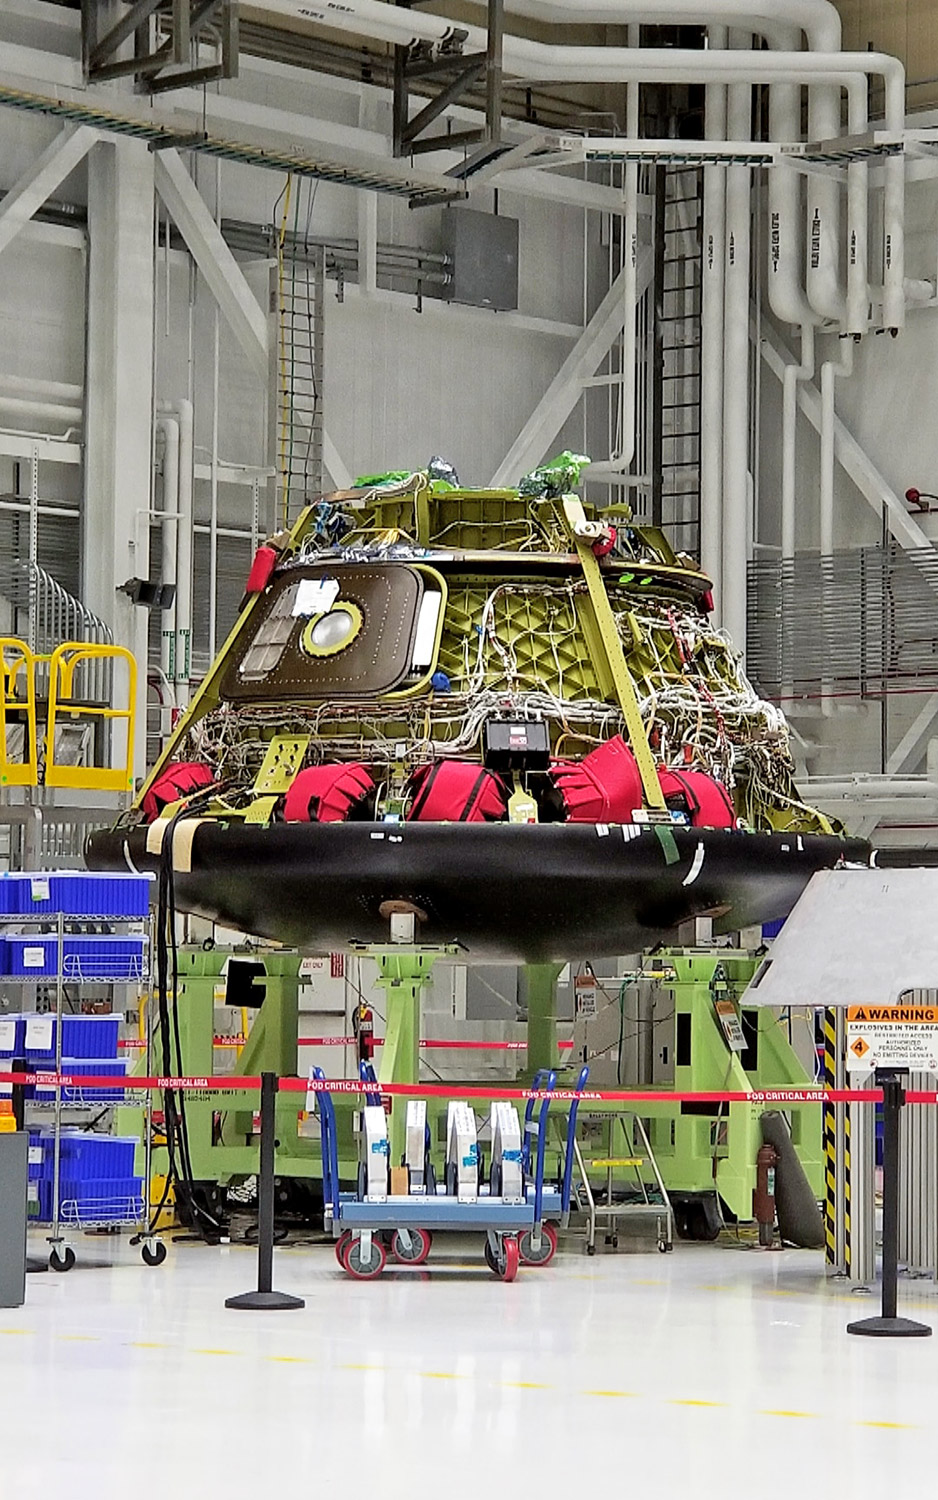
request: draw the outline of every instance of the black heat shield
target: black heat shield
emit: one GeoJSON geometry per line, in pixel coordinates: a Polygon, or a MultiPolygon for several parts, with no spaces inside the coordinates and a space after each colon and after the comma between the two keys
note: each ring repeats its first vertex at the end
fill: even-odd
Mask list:
{"type": "MultiPolygon", "coordinates": [[[[544,962],[636,952],[675,938],[675,927],[687,918],[714,913],[716,931],[725,932],[787,916],[814,872],[846,860],[868,863],[870,850],[863,840],[806,834],[773,835],[673,827],[566,824],[273,824],[267,827],[205,820],[194,834],[190,873],[176,871],[177,907],[250,934],[320,951],[341,950],[356,942],[387,943],[390,929],[378,910],[386,900],[408,900],[427,914],[418,938],[426,943],[461,942],[468,962],[544,962]]],[[[85,854],[90,869],[157,871],[159,859],[146,853],[147,828],[93,833],[85,854]]]]}

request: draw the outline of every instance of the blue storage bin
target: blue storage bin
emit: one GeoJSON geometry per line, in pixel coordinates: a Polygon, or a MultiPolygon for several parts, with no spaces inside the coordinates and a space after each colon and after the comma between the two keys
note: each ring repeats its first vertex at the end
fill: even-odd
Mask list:
{"type": "Polygon", "coordinates": [[[143,935],[120,936],[102,935],[98,936],[70,935],[63,939],[63,974],[65,978],[74,981],[96,980],[118,982],[137,982],[146,977],[147,942],[143,935]]]}
{"type": "MultiPolygon", "coordinates": [[[[118,1046],[121,1016],[68,1015],[63,1017],[62,1053],[64,1057],[117,1060],[118,1046]]],[[[32,1063],[55,1061],[57,1022],[55,1016],[22,1017],[24,1055],[32,1063]],[[42,1045],[37,1044],[36,1031],[41,1027],[43,1032],[42,1045]],[[51,1025],[51,1041],[49,1035],[51,1025]]]]}
{"type": "MultiPolygon", "coordinates": [[[[147,939],[141,935],[126,936],[65,934],[63,938],[62,957],[62,975],[69,982],[95,981],[136,983],[146,977],[147,959],[147,939]]],[[[10,935],[6,940],[9,976],[35,980],[54,979],[58,972],[58,940],[56,936],[43,933],[10,935]]]]}
{"type": "Polygon", "coordinates": [[[141,920],[147,917],[154,877],[147,875],[100,874],[80,871],[15,873],[7,875],[0,882],[0,914],[35,916],[62,914],[78,918],[114,918],[141,920]]]}
{"type": "Polygon", "coordinates": [[[12,1013],[2,1013],[0,1017],[0,1063],[11,1063],[15,1057],[25,1057],[24,1049],[26,1020],[24,1014],[12,1013]]]}
{"type": "Polygon", "coordinates": [[[31,979],[54,978],[57,973],[57,938],[42,934],[26,935],[8,935],[6,943],[8,961],[7,968],[10,976],[31,979]]]}
{"type": "MultiPolygon", "coordinates": [[[[125,1060],[74,1059],[62,1057],[61,1074],[70,1074],[77,1080],[85,1076],[125,1078],[127,1065],[125,1060]]],[[[125,1089],[82,1085],[78,1081],[62,1088],[62,1102],[81,1105],[91,1103],[116,1104],[125,1102],[125,1089]]],[[[34,1088],[37,1101],[54,1102],[54,1086],[37,1083],[34,1088]]],[[[54,1065],[50,1067],[47,1063],[40,1063],[36,1069],[37,1073],[54,1072],[54,1065]]]]}
{"type": "Polygon", "coordinates": [[[51,1132],[30,1131],[28,1138],[28,1179],[31,1183],[43,1180],[46,1175],[51,1179],[53,1172],[53,1154],[54,1146],[51,1132]]]}
{"type": "MultiPolygon", "coordinates": [[[[134,1173],[135,1156],[138,1143],[136,1138],[117,1137],[76,1130],[67,1130],[62,1133],[60,1144],[60,1174],[63,1179],[78,1183],[88,1180],[100,1181],[132,1177],[134,1173]]],[[[41,1178],[51,1180],[53,1175],[52,1134],[48,1133],[49,1149],[45,1155],[41,1178]]]]}

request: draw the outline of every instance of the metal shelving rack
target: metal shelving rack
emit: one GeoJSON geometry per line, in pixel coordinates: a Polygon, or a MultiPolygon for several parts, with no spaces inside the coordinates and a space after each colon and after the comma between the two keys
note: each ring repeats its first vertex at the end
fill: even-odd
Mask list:
{"type": "MultiPolygon", "coordinates": [[[[142,1244],[142,1259],[153,1266],[165,1259],[165,1246],[150,1230],[147,1187],[151,1177],[152,1136],[152,1094],[146,1089],[144,1099],[144,1192],[139,1202],[129,1199],[113,1200],[111,1210],[101,1201],[93,1218],[83,1217],[77,1203],[73,1215],[64,1217],[61,1196],[61,1145],[64,1107],[62,1077],[65,985],[142,984],[148,981],[150,956],[153,950],[152,919],[96,916],[83,918],[59,912],[33,916],[13,915],[0,919],[0,931],[55,922],[56,954],[55,975],[13,976],[16,984],[55,986],[55,1084],[53,1088],[53,1185],[51,1221],[31,1221],[49,1225],[50,1267],[65,1273],[75,1265],[76,1257],[63,1232],[63,1224],[75,1230],[123,1226],[137,1228],[135,1243],[142,1244]],[[144,935],[143,957],[137,974],[128,973],[129,964],[120,972],[104,963],[84,967],[78,962],[66,973],[65,926],[107,923],[125,934],[144,935]]],[[[102,1102],[87,1103],[80,1100],[73,1106],[83,1111],[102,1108],[102,1102]]],[[[151,1052],[149,1024],[146,1041],[147,1071],[149,1075],[151,1052]]],[[[33,1101],[32,1107],[41,1111],[49,1106],[33,1101]]]]}

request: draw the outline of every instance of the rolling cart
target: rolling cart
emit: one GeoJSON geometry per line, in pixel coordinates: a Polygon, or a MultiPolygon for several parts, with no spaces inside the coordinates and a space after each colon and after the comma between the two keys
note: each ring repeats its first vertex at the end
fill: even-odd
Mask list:
{"type": "MultiPolygon", "coordinates": [[[[340,1191],[335,1108],[329,1091],[316,1093],[320,1121],[326,1230],[336,1239],[336,1254],[342,1268],[355,1279],[373,1279],[384,1270],[389,1253],[399,1264],[420,1265],[427,1260],[435,1232],[482,1232],[485,1262],[501,1281],[513,1281],[521,1264],[545,1267],[554,1256],[558,1238],[550,1218],[565,1224],[569,1213],[578,1098],[571,1102],[566,1134],[563,1171],[556,1187],[545,1187],[544,1178],[548,1115],[556,1080],[554,1072],[537,1075],[533,1088],[546,1091],[543,1100],[528,1099],[521,1143],[502,1158],[505,1165],[520,1165],[520,1194],[504,1192],[503,1167],[494,1157],[488,1181],[477,1182],[473,1194],[461,1194],[452,1178],[437,1184],[429,1154],[429,1130],[425,1136],[426,1170],[421,1192],[369,1194],[367,1177],[360,1172],[357,1192],[340,1191]]],[[[380,1104],[380,1089],[368,1064],[363,1066],[363,1092],[368,1105],[380,1104]]],[[[581,1070],[576,1092],[584,1087],[589,1069],[581,1070]]],[[[312,1069],[312,1078],[323,1080],[322,1069],[312,1069]]]]}

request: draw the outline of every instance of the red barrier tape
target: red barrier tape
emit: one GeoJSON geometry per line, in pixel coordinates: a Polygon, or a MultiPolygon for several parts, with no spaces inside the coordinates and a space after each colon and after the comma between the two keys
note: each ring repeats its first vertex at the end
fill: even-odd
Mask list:
{"type": "MultiPolygon", "coordinates": [[[[426,1039],[421,1039],[418,1046],[422,1049],[462,1050],[491,1050],[526,1051],[528,1046],[527,1041],[426,1039]]],[[[356,1044],[357,1038],[353,1036],[340,1036],[336,1037],[298,1037],[297,1046],[350,1046],[356,1044]]],[[[573,1039],[566,1039],[557,1041],[558,1050],[568,1050],[573,1047],[573,1039]]],[[[376,1038],[374,1046],[384,1046],[384,1038],[376,1038]]]]}
{"type": "MultiPolygon", "coordinates": [[[[551,1091],[509,1087],[450,1085],[419,1083],[384,1083],[368,1086],[357,1080],[311,1080],[290,1077],[279,1079],[280,1092],[328,1092],[360,1095],[378,1091],[389,1096],[475,1099],[570,1100],[657,1104],[690,1103],[792,1104],[838,1102],[881,1103],[882,1090],[828,1090],[821,1088],[797,1088],[744,1092],[710,1091],[685,1092],[626,1090],[577,1090],[560,1088],[551,1091]]],[[[160,1090],[224,1092],[260,1090],[259,1076],[160,1076],[146,1077],[0,1072],[0,1084],[39,1084],[46,1088],[93,1088],[103,1090],[160,1090]]],[[[907,1104],[938,1104],[938,1091],[910,1091],[906,1095],[907,1104]]]]}

